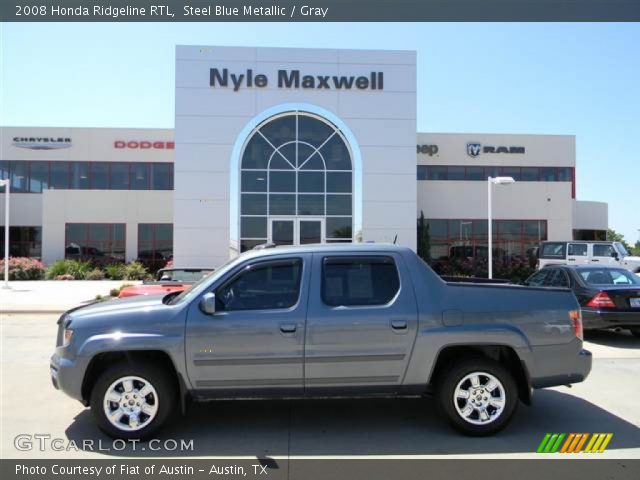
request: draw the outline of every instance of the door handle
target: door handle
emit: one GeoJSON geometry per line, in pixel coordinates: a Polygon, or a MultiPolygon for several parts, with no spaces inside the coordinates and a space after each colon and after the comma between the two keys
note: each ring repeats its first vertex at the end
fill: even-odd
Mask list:
{"type": "Polygon", "coordinates": [[[408,324],[406,320],[393,320],[392,319],[391,324],[392,329],[397,330],[405,330],[408,328],[408,324]]]}
{"type": "Polygon", "coordinates": [[[597,259],[593,259],[590,261],[595,262],[599,262],[599,260],[597,259]]]}
{"type": "Polygon", "coordinates": [[[280,324],[280,329],[281,333],[286,334],[292,334],[296,332],[297,328],[296,324],[294,323],[282,323],[284,324],[280,324]]]}

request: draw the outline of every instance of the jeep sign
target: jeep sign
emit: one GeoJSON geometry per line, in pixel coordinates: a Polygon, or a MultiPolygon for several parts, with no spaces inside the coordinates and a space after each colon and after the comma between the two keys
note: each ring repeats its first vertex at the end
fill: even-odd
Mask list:
{"type": "Polygon", "coordinates": [[[437,154],[439,150],[437,145],[417,145],[417,153],[420,154],[425,154],[431,156],[435,155],[437,154]]]}

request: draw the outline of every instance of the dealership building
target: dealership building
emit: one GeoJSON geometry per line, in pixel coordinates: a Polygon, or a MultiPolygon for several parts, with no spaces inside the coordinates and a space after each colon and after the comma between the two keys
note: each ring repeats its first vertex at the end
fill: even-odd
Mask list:
{"type": "Polygon", "coordinates": [[[576,148],[574,136],[440,133],[417,133],[416,53],[411,51],[373,51],[177,46],[176,55],[175,129],[1,127],[0,178],[11,178],[10,254],[39,257],[47,264],[64,257],[91,256],[162,263],[172,256],[178,266],[218,266],[236,254],[265,242],[284,244],[352,242],[394,242],[416,249],[417,219],[422,213],[429,226],[433,258],[484,256],[487,249],[487,176],[512,176],[515,184],[493,186],[494,248],[498,256],[523,257],[539,240],[601,239],[607,230],[607,204],[575,199],[576,148]]]}

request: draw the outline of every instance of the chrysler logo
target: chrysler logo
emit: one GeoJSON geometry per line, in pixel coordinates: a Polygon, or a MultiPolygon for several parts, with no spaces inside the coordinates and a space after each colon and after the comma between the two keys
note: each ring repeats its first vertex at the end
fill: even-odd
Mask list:
{"type": "Polygon", "coordinates": [[[23,148],[35,150],[48,150],[68,148],[72,146],[71,138],[66,138],[58,137],[60,138],[46,137],[14,137],[13,140],[12,145],[19,148],[23,148]]]}
{"type": "Polygon", "coordinates": [[[472,157],[476,157],[480,154],[481,150],[481,144],[479,143],[467,143],[467,154],[472,157]]]}

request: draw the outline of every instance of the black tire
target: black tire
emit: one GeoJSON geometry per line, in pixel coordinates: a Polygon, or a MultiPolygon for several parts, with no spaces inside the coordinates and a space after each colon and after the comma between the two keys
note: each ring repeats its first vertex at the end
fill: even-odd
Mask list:
{"type": "MultiPolygon", "coordinates": [[[[444,412],[452,426],[463,434],[473,436],[486,436],[494,434],[506,427],[516,411],[519,402],[517,385],[511,373],[499,363],[485,357],[469,357],[456,363],[446,372],[441,377],[436,394],[440,408],[444,412]],[[468,421],[458,412],[458,408],[464,408],[469,401],[465,399],[453,399],[458,385],[464,378],[473,373],[480,373],[480,381],[489,379],[481,374],[489,374],[499,381],[502,386],[504,398],[504,405],[498,416],[494,419],[486,420],[486,423],[478,424],[472,423],[472,421],[481,422],[479,410],[473,410],[468,421]]],[[[489,418],[498,410],[492,405],[488,405],[485,409],[489,418]]],[[[461,385],[467,385],[472,389],[470,379],[461,385]]],[[[479,399],[486,402],[488,396],[479,399]]],[[[496,396],[499,390],[492,390],[496,396]]]]}
{"type": "Polygon", "coordinates": [[[640,328],[631,328],[630,330],[631,334],[637,338],[640,338],[640,328]]]}
{"type": "MultiPolygon", "coordinates": [[[[146,363],[119,362],[108,368],[100,374],[91,392],[90,403],[92,413],[100,429],[113,438],[128,439],[143,439],[147,438],[163,426],[176,405],[176,389],[171,377],[159,367],[146,363]],[[149,383],[154,388],[157,395],[151,394],[144,399],[157,405],[155,416],[144,426],[136,430],[129,430],[121,429],[113,425],[106,415],[104,405],[105,395],[113,383],[124,377],[128,376],[141,378],[149,383]]],[[[144,412],[139,418],[146,418],[144,412]]]]}

